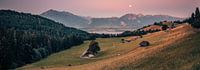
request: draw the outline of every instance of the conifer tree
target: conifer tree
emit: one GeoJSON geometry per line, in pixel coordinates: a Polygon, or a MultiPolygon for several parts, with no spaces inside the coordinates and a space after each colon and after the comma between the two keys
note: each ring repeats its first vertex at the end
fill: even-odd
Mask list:
{"type": "Polygon", "coordinates": [[[198,7],[197,6],[195,13],[195,17],[198,18],[200,17],[200,12],[198,7]]]}

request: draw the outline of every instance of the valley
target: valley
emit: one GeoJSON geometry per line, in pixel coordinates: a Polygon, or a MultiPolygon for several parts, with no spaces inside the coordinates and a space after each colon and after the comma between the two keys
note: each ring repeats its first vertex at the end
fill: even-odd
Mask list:
{"type": "Polygon", "coordinates": [[[103,27],[105,28],[101,27],[103,28],[80,28],[80,29],[88,32],[91,33],[105,34],[120,34],[124,32],[125,31],[133,31],[136,29],[130,28],[107,28],[103,27]]]}
{"type": "Polygon", "coordinates": [[[133,0],[135,1],[127,0],[58,0],[60,1],[52,0],[4,0],[0,2],[0,70],[200,70],[200,8],[199,10],[200,1],[196,0],[152,0],[148,1],[142,0],[133,0]],[[195,11],[191,12],[194,10],[194,6],[197,6],[195,11]]]}

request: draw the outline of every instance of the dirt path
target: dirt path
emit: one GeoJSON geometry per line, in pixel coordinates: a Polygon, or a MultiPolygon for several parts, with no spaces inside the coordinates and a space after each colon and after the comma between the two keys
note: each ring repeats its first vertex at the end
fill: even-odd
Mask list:
{"type": "Polygon", "coordinates": [[[115,69],[117,67],[129,64],[129,63],[133,63],[138,60],[145,57],[150,56],[156,53],[161,51],[163,49],[167,47],[168,47],[168,45],[175,43],[180,40],[184,38],[193,33],[195,33],[192,28],[188,25],[184,24],[185,25],[182,25],[176,28],[171,30],[172,31],[166,32],[163,31],[155,33],[146,35],[145,37],[154,38],[155,38],[160,36],[165,37],[160,40],[153,41],[152,44],[157,44],[146,48],[141,48],[139,47],[134,49],[130,52],[126,54],[114,57],[115,58],[111,58],[103,60],[102,60],[95,62],[82,65],[67,67],[68,66],[64,67],[55,68],[39,69],[36,70],[108,70],[115,69]]]}

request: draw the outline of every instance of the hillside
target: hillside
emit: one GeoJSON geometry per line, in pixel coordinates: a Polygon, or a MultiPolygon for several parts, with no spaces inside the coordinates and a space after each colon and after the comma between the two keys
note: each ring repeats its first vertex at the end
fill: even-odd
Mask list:
{"type": "Polygon", "coordinates": [[[124,65],[121,66],[114,70],[199,70],[200,68],[200,52],[199,54],[200,49],[199,44],[200,46],[200,33],[195,33],[197,34],[193,34],[184,39],[182,40],[184,41],[180,41],[162,50],[158,53],[155,54],[148,57],[143,58],[133,63],[131,63],[124,65]]]}
{"type": "Polygon", "coordinates": [[[53,21],[46,18],[41,17],[37,15],[33,15],[26,13],[21,13],[9,10],[0,10],[0,59],[0,70],[4,70],[16,68],[26,64],[35,62],[43,58],[44,58],[53,53],[58,52],[62,50],[67,49],[73,46],[77,45],[82,44],[84,40],[87,40],[92,38],[90,34],[84,31],[79,30],[74,28],[66,27],[62,24],[53,21]]]}
{"type": "Polygon", "coordinates": [[[49,10],[41,14],[41,16],[45,17],[58,22],[62,23],[66,26],[79,28],[83,28],[88,26],[89,20],[83,17],[76,15],[73,14],[69,12],[63,12],[65,11],[62,12],[54,10],[49,10]]]}
{"type": "MultiPolygon", "coordinates": [[[[162,31],[145,35],[144,34],[143,38],[137,40],[129,43],[122,43],[119,41],[123,38],[112,38],[102,39],[98,39],[96,40],[100,43],[100,47],[103,49],[99,55],[94,59],[80,59],[79,57],[81,54],[88,46],[87,46],[89,42],[86,42],[82,45],[75,48],[58,53],[46,59],[36,63],[20,68],[20,69],[31,70],[45,69],[46,70],[105,70],[128,69],[134,69],[130,67],[133,67],[132,63],[141,63],[137,61],[144,61],[143,59],[149,60],[145,59],[151,57],[155,56],[168,48],[170,48],[174,46],[178,43],[184,42],[185,40],[190,39],[191,35],[196,35],[196,30],[194,29],[190,26],[186,24],[182,24],[168,32],[162,31]],[[150,41],[151,44],[152,45],[146,48],[142,48],[138,47],[138,43],[142,41],[145,40],[150,41]],[[68,52],[72,53],[70,57],[66,56],[68,52]],[[68,66],[70,64],[73,66],[68,66]],[[60,57],[59,59],[56,57],[60,57]]],[[[196,59],[199,57],[193,57],[196,59]]],[[[136,64],[136,66],[139,66],[139,64],[136,64]]],[[[197,41],[199,40],[195,40],[193,41],[197,41]]],[[[173,52],[174,51],[170,52],[173,53],[173,52]]],[[[130,37],[125,37],[128,38],[130,37]]]]}

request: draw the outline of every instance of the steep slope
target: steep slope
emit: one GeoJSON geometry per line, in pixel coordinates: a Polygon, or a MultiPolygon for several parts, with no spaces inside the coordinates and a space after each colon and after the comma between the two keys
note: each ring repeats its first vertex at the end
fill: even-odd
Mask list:
{"type": "Polygon", "coordinates": [[[83,17],[79,16],[73,14],[68,12],[63,12],[65,11],[62,12],[54,10],[49,10],[41,14],[41,16],[51,19],[58,22],[62,23],[67,26],[71,27],[82,28],[88,26],[89,20],[83,17]]]}
{"type": "Polygon", "coordinates": [[[15,68],[26,64],[28,63],[32,63],[46,57],[51,54],[72,47],[72,46],[82,44],[84,40],[92,39],[89,33],[74,28],[66,27],[64,25],[42,17],[37,15],[33,15],[25,13],[21,13],[9,10],[0,10],[0,70],[6,70],[11,68],[15,68]]]}

